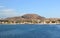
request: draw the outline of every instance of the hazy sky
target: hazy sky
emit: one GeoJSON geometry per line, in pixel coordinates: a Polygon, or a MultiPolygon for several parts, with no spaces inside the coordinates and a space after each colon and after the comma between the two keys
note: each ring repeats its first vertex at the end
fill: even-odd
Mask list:
{"type": "Polygon", "coordinates": [[[41,16],[48,17],[56,17],[54,18],[59,17],[60,17],[60,0],[0,0],[0,17],[8,17],[15,16],[19,16],[23,14],[29,13],[33,13],[37,14],[41,16]]]}

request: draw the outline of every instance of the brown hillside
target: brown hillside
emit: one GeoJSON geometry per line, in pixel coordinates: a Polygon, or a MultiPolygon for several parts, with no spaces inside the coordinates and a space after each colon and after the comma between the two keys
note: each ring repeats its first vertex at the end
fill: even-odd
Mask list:
{"type": "Polygon", "coordinates": [[[22,18],[29,19],[43,19],[45,18],[36,14],[26,14],[22,16],[22,18]]]}
{"type": "Polygon", "coordinates": [[[14,20],[12,21],[19,20],[29,20],[34,19],[38,19],[42,20],[46,18],[41,16],[40,16],[36,14],[26,14],[22,16],[15,17],[5,18],[8,20],[14,20]]]}

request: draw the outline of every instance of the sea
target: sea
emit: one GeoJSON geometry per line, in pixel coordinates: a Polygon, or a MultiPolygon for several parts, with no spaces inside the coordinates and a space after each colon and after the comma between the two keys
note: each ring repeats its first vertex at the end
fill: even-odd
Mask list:
{"type": "Polygon", "coordinates": [[[0,38],[60,38],[60,25],[58,24],[0,24],[0,38]]]}

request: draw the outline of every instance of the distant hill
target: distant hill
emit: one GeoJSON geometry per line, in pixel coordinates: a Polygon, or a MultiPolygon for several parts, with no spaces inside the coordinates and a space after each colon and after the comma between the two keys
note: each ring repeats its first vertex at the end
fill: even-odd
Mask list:
{"type": "Polygon", "coordinates": [[[36,14],[26,14],[20,17],[23,17],[21,18],[30,19],[44,19],[45,17],[40,16],[36,14]]]}
{"type": "Polygon", "coordinates": [[[14,17],[5,18],[8,20],[29,20],[34,19],[38,19],[42,20],[46,18],[45,17],[40,16],[36,14],[23,14],[25,15],[14,17]]]}

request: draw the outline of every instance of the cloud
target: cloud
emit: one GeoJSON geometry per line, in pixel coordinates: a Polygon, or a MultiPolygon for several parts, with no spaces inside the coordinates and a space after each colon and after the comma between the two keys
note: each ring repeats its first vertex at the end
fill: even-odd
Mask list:
{"type": "Polygon", "coordinates": [[[2,9],[4,10],[0,10],[0,17],[4,17],[2,18],[8,17],[12,17],[20,15],[20,14],[15,11],[17,10],[11,9],[2,9]]]}

